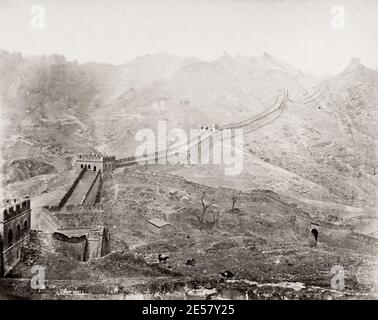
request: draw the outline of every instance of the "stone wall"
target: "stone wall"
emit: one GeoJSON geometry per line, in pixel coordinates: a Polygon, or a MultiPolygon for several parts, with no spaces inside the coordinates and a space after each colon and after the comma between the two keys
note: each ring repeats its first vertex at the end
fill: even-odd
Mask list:
{"type": "Polygon", "coordinates": [[[19,240],[29,232],[30,228],[31,219],[31,215],[30,210],[26,212],[21,214],[20,214],[11,220],[1,225],[2,229],[1,232],[3,240],[3,248],[6,249],[11,244],[9,243],[8,242],[8,234],[11,230],[13,235],[12,240],[13,244],[19,240]],[[26,231],[25,229],[25,223],[27,227],[26,231]]]}
{"type": "Polygon", "coordinates": [[[89,234],[87,241],[87,247],[85,255],[85,261],[89,260],[93,258],[97,258],[105,255],[109,253],[109,236],[107,230],[107,228],[103,227],[99,227],[99,229],[91,231],[89,234]]]}
{"type": "Polygon", "coordinates": [[[378,238],[373,237],[366,234],[355,232],[353,232],[349,235],[350,239],[351,239],[359,241],[364,243],[368,245],[373,245],[377,246],[378,244],[378,238]]]}
{"type": "MultiPolygon", "coordinates": [[[[349,240],[352,232],[348,226],[333,225],[330,223],[323,223],[319,220],[315,222],[320,226],[317,227],[318,233],[318,243],[326,243],[329,245],[340,247],[356,247],[353,242],[349,240]]],[[[292,215],[292,219],[293,227],[295,232],[308,238],[309,245],[314,245],[314,236],[311,232],[314,225],[310,219],[299,216],[292,215]]]]}
{"type": "Polygon", "coordinates": [[[37,229],[46,232],[54,232],[58,229],[63,227],[63,223],[58,219],[54,217],[52,213],[44,209],[42,209],[40,213],[40,216],[38,224],[37,229]]]}
{"type": "Polygon", "coordinates": [[[98,196],[101,188],[102,182],[101,170],[100,172],[99,170],[93,182],[85,196],[83,202],[81,202],[85,205],[91,205],[95,203],[95,202],[99,200],[98,196]]]}
{"type": "Polygon", "coordinates": [[[101,211],[82,211],[84,212],[68,213],[70,214],[59,213],[54,216],[61,221],[61,229],[63,228],[67,229],[88,228],[94,225],[103,225],[104,221],[103,212],[101,211]]]}
{"type": "Polygon", "coordinates": [[[75,166],[77,169],[81,169],[86,168],[93,171],[100,171],[104,172],[108,171],[112,171],[114,168],[116,160],[114,156],[104,156],[95,154],[93,155],[81,155],[77,156],[75,162],[75,166]]]}
{"type": "Polygon", "coordinates": [[[61,200],[58,205],[59,209],[63,207],[71,195],[77,185],[87,169],[84,167],[80,172],[79,174],[69,189],[66,193],[61,200]]]}
{"type": "Polygon", "coordinates": [[[109,236],[106,227],[100,226],[93,226],[89,228],[75,229],[61,229],[54,233],[54,246],[55,250],[75,259],[81,261],[87,261],[93,258],[97,258],[106,255],[109,251],[109,236]],[[76,234],[73,236],[69,235],[76,234]]]}
{"type": "Polygon", "coordinates": [[[84,261],[85,250],[87,243],[87,235],[69,237],[64,234],[56,231],[53,235],[54,243],[54,247],[56,251],[64,254],[65,256],[73,258],[79,261],[84,261]]]}
{"type": "Polygon", "coordinates": [[[16,265],[17,265],[20,260],[21,256],[21,252],[23,241],[23,239],[20,239],[20,240],[7,249],[2,253],[0,253],[0,277],[4,276],[16,265]]]}

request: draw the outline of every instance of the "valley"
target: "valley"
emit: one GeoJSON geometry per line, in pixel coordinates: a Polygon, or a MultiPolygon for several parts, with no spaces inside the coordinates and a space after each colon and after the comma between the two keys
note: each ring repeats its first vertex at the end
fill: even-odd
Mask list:
{"type": "Polygon", "coordinates": [[[225,56],[210,62],[161,53],[143,56],[119,66],[92,63],[82,64],[68,61],[62,56],[27,57],[3,51],[0,55],[0,71],[8,76],[6,81],[1,80],[2,192],[4,198],[31,198],[32,216],[30,239],[24,244],[20,261],[0,283],[6,294],[34,299],[59,298],[62,293],[65,298],[147,298],[268,299],[371,298],[376,296],[377,240],[376,192],[378,181],[376,174],[376,119],[378,71],[367,68],[354,58],[342,73],[326,78],[304,73],[265,53],[260,57],[225,56]],[[157,121],[166,120],[168,129],[179,128],[185,131],[215,124],[220,126],[216,130],[243,128],[243,169],[237,176],[225,174],[225,164],[152,164],[133,157],[138,143],[134,134],[145,128],[156,130],[157,121]],[[47,289],[38,293],[28,287],[31,265],[46,266],[47,289]],[[90,167],[85,171],[77,166],[79,155],[96,158],[104,154],[102,167],[90,167]],[[345,288],[336,291],[331,284],[333,266],[341,266],[345,273],[345,288]],[[275,102],[283,88],[285,103],[275,102]],[[234,274],[230,279],[221,274],[228,270],[234,274]],[[154,225],[152,218],[171,228],[154,225]],[[159,259],[159,253],[169,257],[164,262],[159,259]]]}

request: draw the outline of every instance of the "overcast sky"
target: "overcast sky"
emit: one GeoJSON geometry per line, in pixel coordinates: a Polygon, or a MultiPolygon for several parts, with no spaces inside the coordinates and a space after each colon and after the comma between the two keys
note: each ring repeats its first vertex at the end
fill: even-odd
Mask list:
{"type": "Polygon", "coordinates": [[[356,55],[367,67],[378,68],[378,0],[257,0],[253,1],[239,0],[192,1],[168,0],[101,0],[0,0],[0,48],[9,51],[17,51],[27,54],[48,54],[59,53],[65,55],[68,59],[83,62],[93,61],[120,64],[141,55],[164,51],[174,54],[196,57],[207,60],[212,60],[221,56],[225,51],[232,55],[239,54],[243,55],[260,56],[264,51],[299,68],[308,70],[317,74],[339,72],[348,64],[351,57],[356,55]],[[32,29],[30,20],[36,15],[31,13],[32,5],[41,5],[45,11],[45,29],[32,29]],[[333,29],[330,22],[334,16],[330,9],[335,5],[342,5],[345,10],[345,24],[343,29],[333,29]]]}

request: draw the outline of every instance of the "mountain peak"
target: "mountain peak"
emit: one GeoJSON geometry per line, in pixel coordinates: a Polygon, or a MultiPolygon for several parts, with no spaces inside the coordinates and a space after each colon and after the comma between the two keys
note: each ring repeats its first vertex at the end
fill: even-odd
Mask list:
{"type": "Polygon", "coordinates": [[[356,57],[352,57],[350,61],[349,66],[346,68],[349,70],[354,70],[358,69],[365,68],[363,64],[361,63],[360,59],[356,57]]]}
{"type": "Polygon", "coordinates": [[[262,58],[269,59],[273,59],[273,58],[269,53],[265,52],[264,52],[262,56],[262,58]]]}
{"type": "Polygon", "coordinates": [[[222,57],[220,58],[227,59],[232,59],[232,58],[231,54],[226,51],[223,51],[222,57]]]}

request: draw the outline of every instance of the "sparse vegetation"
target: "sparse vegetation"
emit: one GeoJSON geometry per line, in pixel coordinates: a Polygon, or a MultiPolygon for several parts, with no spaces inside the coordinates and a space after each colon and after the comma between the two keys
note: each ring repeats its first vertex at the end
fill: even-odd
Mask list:
{"type": "Polygon", "coordinates": [[[236,203],[239,199],[239,194],[241,193],[234,193],[232,196],[231,201],[232,199],[232,206],[231,211],[233,212],[237,211],[237,208],[235,207],[236,203]]]}
{"type": "MultiPolygon", "coordinates": [[[[376,183],[375,173],[376,159],[372,144],[377,137],[375,107],[377,72],[355,64],[353,70],[348,69],[332,78],[320,98],[322,107],[313,102],[304,105],[291,102],[284,115],[271,125],[245,135],[247,149],[243,172],[236,178],[223,175],[223,166],[137,166],[117,170],[103,180],[104,215],[101,220],[109,229],[111,254],[84,264],[60,255],[34,243],[24,249],[22,262],[9,276],[23,278],[34,262],[49,266],[48,278],[82,281],[85,286],[94,281],[95,291],[101,293],[110,281],[116,277],[127,283],[127,292],[141,292],[141,287],[157,292],[171,289],[172,278],[180,278],[180,286],[196,283],[219,284],[219,273],[230,269],[235,279],[268,283],[302,282],[307,286],[305,292],[284,292],[288,295],[316,294],[310,286],[320,286],[323,293],[329,288],[329,271],[333,264],[340,263],[347,268],[348,290],[355,292],[371,289],[371,278],[366,287],[359,284],[355,276],[360,267],[375,266],[373,248],[351,240],[348,236],[352,228],[371,230],[371,219],[365,212],[374,212],[376,183]],[[151,232],[146,226],[146,220],[154,217],[168,222],[176,228],[176,234],[170,236],[151,232]],[[317,218],[323,223],[317,248],[312,248],[307,223],[317,218]],[[154,277],[163,277],[162,282],[155,282],[154,277]],[[302,217],[304,226],[295,223],[302,217]],[[160,174],[167,171],[171,176],[160,174]]],[[[135,83],[134,71],[144,69],[144,64],[161,66],[162,57],[153,55],[128,64],[126,68],[93,64],[81,65],[56,55],[49,57],[23,57],[18,54],[0,52],[0,71],[7,76],[0,79],[5,139],[2,172],[10,194],[50,195],[67,182],[73,154],[91,152],[96,144],[98,151],[119,156],[129,156],[136,144],[130,138],[142,125],[154,127],[157,116],[169,118],[169,123],[186,129],[196,127],[203,121],[226,123],[237,114],[243,118],[258,113],[278,87],[290,87],[290,96],[294,99],[304,93],[291,69],[283,66],[277,70],[277,64],[270,55],[255,59],[253,63],[230,57],[207,63],[196,63],[186,58],[175,60],[168,75],[161,69],[152,81],[146,72],[137,72],[139,80],[135,83]],[[184,96],[182,104],[177,99],[184,96]]],[[[271,287],[265,292],[281,295],[271,287]]],[[[175,59],[167,55],[162,60],[171,62],[175,59]]],[[[245,290],[244,284],[232,285],[245,290]]]]}
{"type": "Polygon", "coordinates": [[[202,210],[200,214],[198,215],[199,227],[201,229],[202,229],[205,217],[206,217],[207,212],[209,208],[212,204],[212,202],[210,201],[206,203],[204,199],[206,194],[207,193],[203,192],[201,197],[200,200],[202,206],[202,210]]]}

